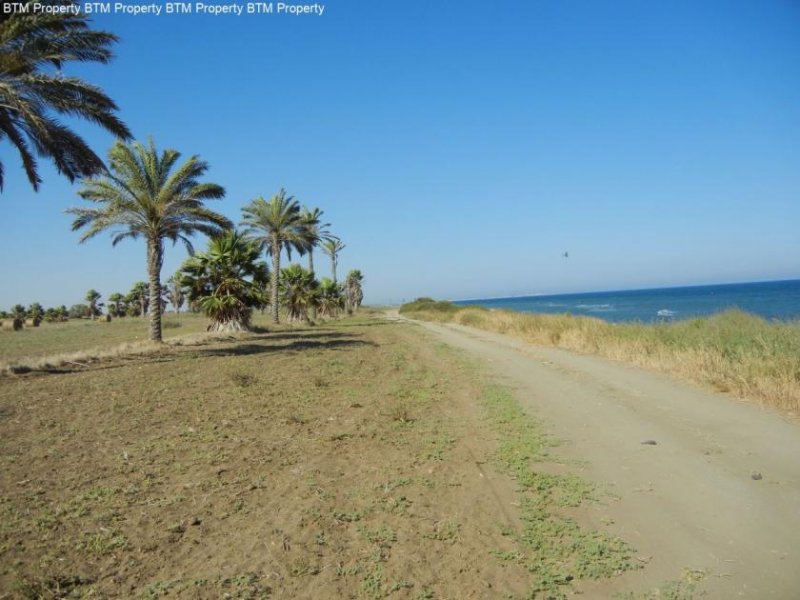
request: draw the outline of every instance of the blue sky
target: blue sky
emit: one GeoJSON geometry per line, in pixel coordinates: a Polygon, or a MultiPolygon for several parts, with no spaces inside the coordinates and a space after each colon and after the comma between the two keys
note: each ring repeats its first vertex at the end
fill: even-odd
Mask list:
{"type": "MultiPolygon", "coordinates": [[[[226,186],[227,198],[210,205],[238,222],[242,205],[257,195],[271,196],[282,186],[308,206],[319,206],[347,246],[338,270],[362,269],[367,302],[395,302],[421,295],[462,298],[800,278],[800,5],[796,1],[654,2],[634,1],[377,2],[336,0],[326,3],[324,16],[95,16],[94,25],[120,35],[114,63],[66,68],[104,88],[120,104],[120,114],[140,140],[152,134],[158,144],[201,156],[211,164],[207,179],[226,186]]],[[[8,142],[0,142],[7,182],[0,199],[2,274],[0,307],[37,301],[47,305],[78,303],[91,286],[107,296],[146,278],[144,242],[124,242],[114,249],[105,235],[79,246],[64,210],[80,203],[73,187],[46,166],[41,192],[31,191],[8,142]]],[[[103,156],[113,139],[80,122],[75,126],[103,156]]],[[[163,278],[177,269],[186,254],[181,246],[167,248],[163,278]]],[[[319,255],[317,269],[327,275],[328,263],[319,255]]]]}

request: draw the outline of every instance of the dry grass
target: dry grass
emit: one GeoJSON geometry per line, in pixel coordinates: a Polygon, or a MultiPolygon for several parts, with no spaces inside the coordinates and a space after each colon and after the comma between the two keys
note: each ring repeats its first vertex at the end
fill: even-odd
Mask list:
{"type": "MultiPolygon", "coordinates": [[[[0,372],[15,368],[39,370],[59,366],[65,361],[79,361],[149,352],[149,322],[147,318],[133,317],[120,318],[108,321],[101,317],[97,320],[77,319],[61,323],[42,322],[38,328],[25,327],[18,331],[11,331],[11,320],[4,321],[4,331],[0,331],[0,372]]],[[[204,315],[183,313],[179,315],[167,314],[162,318],[163,337],[167,344],[191,343],[195,336],[204,336],[209,321],[204,315]]],[[[258,328],[271,327],[268,316],[255,313],[252,324],[258,328]]],[[[288,326],[281,325],[276,329],[284,329],[288,326]]]]}
{"type": "Polygon", "coordinates": [[[196,333],[167,339],[163,344],[154,343],[149,341],[127,342],[115,346],[35,357],[24,357],[8,362],[0,362],[0,374],[18,374],[39,371],[54,372],[63,367],[90,367],[94,363],[113,359],[141,357],[160,353],[177,346],[190,346],[203,345],[212,341],[234,340],[236,336],[207,333],[196,333]]]}
{"type": "Polygon", "coordinates": [[[594,354],[675,375],[687,380],[788,411],[800,411],[800,322],[770,322],[735,309],[710,317],[662,324],[610,323],[598,319],[565,315],[542,315],[489,310],[478,307],[459,307],[445,303],[404,305],[401,312],[414,318],[460,324],[510,335],[534,344],[554,346],[582,353],[594,354]]]}
{"type": "MultiPolygon", "coordinates": [[[[100,352],[123,344],[144,342],[149,338],[148,319],[136,317],[126,317],[109,322],[95,321],[87,319],[75,319],[61,323],[52,323],[42,322],[39,327],[25,327],[18,331],[0,331],[0,362],[7,364],[26,359],[78,352],[100,352]]],[[[208,321],[200,315],[183,314],[179,316],[171,314],[163,316],[164,339],[203,332],[208,321]]]]}

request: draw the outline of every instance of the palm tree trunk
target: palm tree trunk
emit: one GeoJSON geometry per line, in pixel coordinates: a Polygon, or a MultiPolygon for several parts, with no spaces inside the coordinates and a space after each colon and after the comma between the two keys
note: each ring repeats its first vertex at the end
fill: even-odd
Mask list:
{"type": "Polygon", "coordinates": [[[150,312],[150,341],[162,342],[162,334],[161,317],[162,313],[161,296],[160,273],[163,261],[163,246],[160,239],[148,240],[148,267],[150,300],[149,304],[150,312]]]}
{"type": "MultiPolygon", "coordinates": [[[[309,270],[312,276],[314,276],[313,253],[313,246],[309,251],[309,270]]],[[[312,312],[311,319],[316,320],[318,315],[317,312],[317,306],[315,302],[311,305],[311,314],[312,312]]]]}
{"type": "Polygon", "coordinates": [[[271,297],[271,302],[272,322],[275,324],[279,323],[278,298],[278,290],[280,270],[280,244],[278,240],[273,238],[271,246],[272,252],[273,271],[271,297]]]}
{"type": "Polygon", "coordinates": [[[333,283],[336,284],[337,282],[336,268],[337,264],[337,258],[335,253],[331,255],[332,265],[332,275],[333,283]]]}

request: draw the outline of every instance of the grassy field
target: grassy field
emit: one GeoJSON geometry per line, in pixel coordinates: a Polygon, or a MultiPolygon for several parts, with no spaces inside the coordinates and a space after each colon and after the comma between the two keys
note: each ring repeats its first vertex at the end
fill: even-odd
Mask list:
{"type": "Polygon", "coordinates": [[[710,317],[660,324],[610,323],[594,318],[565,315],[546,315],[489,310],[479,307],[460,307],[451,303],[422,300],[404,305],[399,312],[414,318],[456,323],[514,336],[532,343],[555,346],[578,352],[595,354],[672,374],[703,385],[795,413],[800,412],[800,323],[769,322],[744,312],[733,310],[710,317]]]}
{"type": "MultiPolygon", "coordinates": [[[[146,354],[157,349],[149,340],[149,321],[145,318],[127,317],[108,321],[76,319],[61,323],[41,323],[39,327],[27,327],[18,331],[0,331],[0,372],[7,371],[25,372],[31,370],[45,370],[100,359],[146,354]]],[[[163,316],[162,323],[164,343],[172,346],[199,343],[210,336],[205,333],[209,320],[201,314],[185,313],[178,315],[171,313],[163,316]]],[[[252,323],[256,330],[263,330],[268,326],[277,330],[292,329],[286,325],[272,326],[269,315],[254,313],[252,323]]]]}
{"type": "MultiPolygon", "coordinates": [[[[123,344],[130,344],[147,341],[149,332],[148,319],[137,317],[125,317],[108,322],[85,319],[75,319],[62,323],[41,323],[39,327],[26,327],[19,331],[0,331],[0,363],[13,363],[20,360],[46,356],[106,349],[123,344]]],[[[209,321],[202,315],[189,313],[180,315],[170,314],[164,315],[162,324],[165,339],[191,334],[204,332],[209,321]]]]}
{"type": "MultiPolygon", "coordinates": [[[[308,328],[286,328],[225,339],[204,338],[187,345],[166,345],[143,356],[114,355],[82,365],[68,364],[42,372],[0,375],[0,598],[118,597],[123,598],[465,598],[510,597],[559,598],[580,590],[583,581],[608,581],[608,590],[619,591],[625,577],[612,577],[636,567],[632,549],[606,532],[584,529],[575,518],[577,506],[603,494],[559,468],[549,469],[552,443],[518,407],[509,391],[484,379],[465,359],[428,339],[415,326],[359,317],[308,328]]],[[[78,324],[73,329],[91,348],[124,341],[129,323],[78,324]]],[[[52,348],[48,335],[63,336],[65,330],[42,328],[27,348],[52,348]]],[[[64,337],[57,346],[64,351],[76,348],[64,337]]]]}

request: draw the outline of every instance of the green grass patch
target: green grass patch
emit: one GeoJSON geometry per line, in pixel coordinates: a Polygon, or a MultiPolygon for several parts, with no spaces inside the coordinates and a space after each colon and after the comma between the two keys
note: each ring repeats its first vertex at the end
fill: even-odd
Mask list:
{"type": "Polygon", "coordinates": [[[698,591],[698,585],[704,579],[706,575],[705,571],[688,569],[685,569],[680,578],[675,580],[667,581],[652,589],[642,593],[630,592],[616,595],[614,600],[692,600],[703,593],[698,591]]]}
{"type": "Polygon", "coordinates": [[[499,469],[517,481],[521,497],[520,514],[523,527],[521,532],[505,531],[517,542],[518,552],[494,552],[497,558],[522,564],[533,576],[531,591],[532,597],[565,598],[572,580],[609,577],[638,567],[632,560],[634,550],[620,539],[599,531],[582,528],[572,519],[559,513],[559,509],[579,506],[582,502],[595,499],[595,487],[576,476],[546,474],[537,469],[548,457],[548,451],[554,444],[522,409],[507,389],[497,385],[487,385],[484,390],[483,399],[488,419],[499,436],[498,448],[493,458],[499,469]]]}

